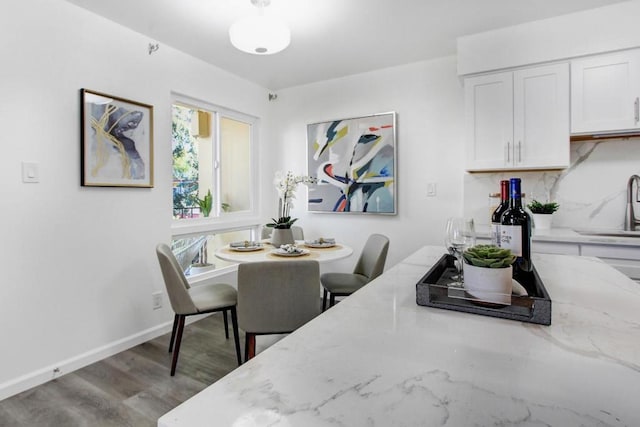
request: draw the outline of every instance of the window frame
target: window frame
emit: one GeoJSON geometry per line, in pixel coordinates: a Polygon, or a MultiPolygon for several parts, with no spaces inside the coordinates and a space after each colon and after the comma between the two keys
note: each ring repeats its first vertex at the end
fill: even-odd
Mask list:
{"type": "MultiPolygon", "coordinates": [[[[258,147],[259,135],[258,129],[260,122],[259,118],[214,104],[206,101],[178,93],[171,92],[171,106],[178,104],[187,107],[205,110],[212,113],[213,130],[215,134],[213,163],[214,167],[215,197],[217,202],[215,216],[186,219],[172,219],[171,229],[172,239],[204,234],[213,234],[233,231],[250,230],[257,234],[262,222],[260,218],[259,177],[259,151],[258,147]],[[250,135],[250,166],[251,174],[249,194],[250,193],[249,210],[236,212],[220,212],[220,188],[221,166],[220,121],[223,117],[249,124],[251,128],[250,135]]],[[[168,207],[172,209],[172,204],[168,207]]]]}

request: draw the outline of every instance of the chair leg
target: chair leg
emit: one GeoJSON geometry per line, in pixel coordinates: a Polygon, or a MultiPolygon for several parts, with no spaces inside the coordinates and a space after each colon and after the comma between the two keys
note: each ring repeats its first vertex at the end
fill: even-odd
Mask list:
{"type": "Polygon", "coordinates": [[[177,336],[176,334],[175,346],[173,354],[171,369],[171,376],[174,376],[176,368],[180,347],[186,316],[180,315],[178,317],[177,336]]]}
{"type": "MultiPolygon", "coordinates": [[[[242,363],[240,345],[238,325],[237,320],[237,314],[235,306],[230,309],[231,311],[232,326],[233,330],[235,345],[237,360],[239,367],[242,363]]],[[[226,310],[225,312],[225,319],[226,317],[226,310]]]]}
{"type": "Polygon", "coordinates": [[[223,310],[224,321],[224,325],[225,335],[226,339],[229,339],[228,323],[227,310],[223,310]]]}
{"type": "Polygon", "coordinates": [[[326,309],[326,305],[328,292],[327,289],[323,289],[323,294],[322,309],[323,313],[326,309]]]}
{"type": "Polygon", "coordinates": [[[332,293],[330,296],[330,302],[329,307],[333,307],[335,304],[335,294],[332,293]]]}
{"type": "Polygon", "coordinates": [[[174,316],[174,320],[172,328],[172,333],[171,335],[169,348],[168,352],[170,353],[172,352],[176,334],[176,331],[178,323],[178,317],[179,317],[176,313],[174,316]]]}
{"type": "Polygon", "coordinates": [[[245,333],[245,362],[246,362],[252,358],[255,357],[256,345],[256,335],[252,333],[246,332],[245,333]]]}

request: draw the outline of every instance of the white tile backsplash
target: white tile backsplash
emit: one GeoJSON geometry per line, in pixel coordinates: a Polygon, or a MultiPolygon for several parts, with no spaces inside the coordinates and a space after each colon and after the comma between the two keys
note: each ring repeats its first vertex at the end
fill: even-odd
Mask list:
{"type": "Polygon", "coordinates": [[[473,216],[478,224],[489,224],[489,193],[499,192],[499,180],[517,177],[522,178],[522,190],[526,195],[525,204],[534,198],[541,201],[556,201],[561,206],[554,216],[553,227],[585,228],[623,228],[626,203],[626,189],[628,178],[634,174],[640,174],[640,137],[633,138],[580,142],[571,143],[571,163],[569,168],[561,171],[533,171],[521,172],[467,173],[464,178],[464,207],[465,215],[473,216]]]}

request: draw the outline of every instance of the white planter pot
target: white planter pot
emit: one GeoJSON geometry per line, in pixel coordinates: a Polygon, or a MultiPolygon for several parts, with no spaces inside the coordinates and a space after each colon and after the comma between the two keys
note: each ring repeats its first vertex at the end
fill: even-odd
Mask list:
{"type": "Polygon", "coordinates": [[[538,230],[547,230],[551,228],[552,224],[553,214],[532,214],[535,228],[538,230]]]}
{"type": "Polygon", "coordinates": [[[512,283],[512,267],[504,268],[487,268],[474,266],[463,262],[464,284],[467,293],[483,301],[507,305],[511,305],[512,283]]]}
{"type": "Polygon", "coordinates": [[[291,229],[280,229],[274,228],[271,237],[271,243],[274,247],[278,248],[283,245],[288,244],[294,244],[295,242],[291,229]]]}

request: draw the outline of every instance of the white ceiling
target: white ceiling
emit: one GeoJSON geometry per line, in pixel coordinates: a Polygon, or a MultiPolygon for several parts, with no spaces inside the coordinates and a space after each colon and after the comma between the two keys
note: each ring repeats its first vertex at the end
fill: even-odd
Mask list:
{"type": "Polygon", "coordinates": [[[229,42],[228,29],[235,20],[258,11],[248,0],[66,0],[148,36],[152,41],[171,46],[260,85],[273,90],[454,54],[456,37],[626,1],[624,0],[273,0],[265,12],[280,16],[291,28],[292,44],[284,51],[274,55],[258,56],[237,51],[229,42]]]}

